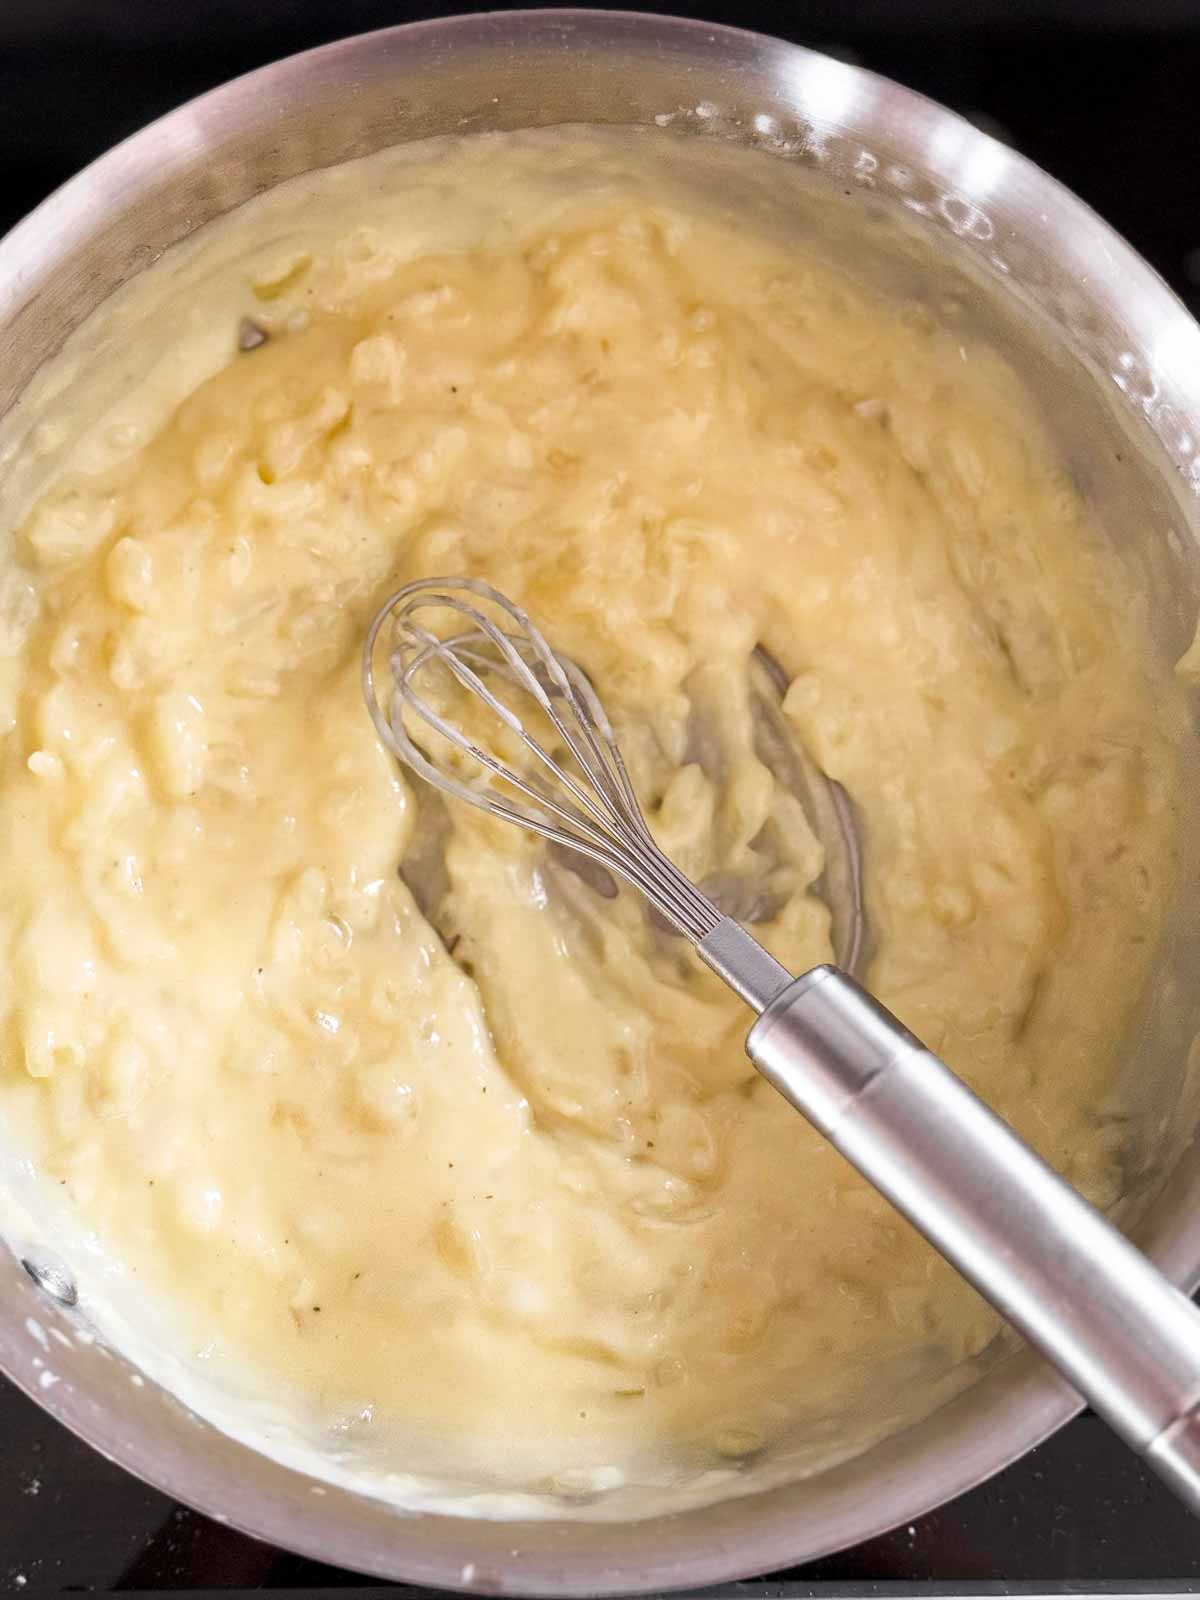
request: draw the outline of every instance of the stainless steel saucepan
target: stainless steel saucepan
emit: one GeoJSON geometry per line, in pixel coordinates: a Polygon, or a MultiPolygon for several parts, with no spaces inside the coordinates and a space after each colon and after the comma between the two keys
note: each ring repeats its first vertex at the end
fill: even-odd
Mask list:
{"type": "MultiPolygon", "coordinates": [[[[1164,659],[1178,659],[1190,641],[1200,603],[1200,330],[1162,282],[1100,219],[1045,174],[949,112],[871,74],[767,38],[691,22],[624,13],[544,11],[440,20],[353,39],[278,64],[203,97],[126,142],[67,185],[0,243],[0,476],[22,448],[21,392],[62,340],[120,284],[205,222],[282,180],[399,142],[435,135],[578,122],[642,125],[648,138],[690,139],[698,162],[740,144],[771,169],[775,208],[808,217],[831,257],[981,323],[1038,395],[1068,466],[1124,558],[1132,603],[1148,609],[1164,659]]],[[[219,1432],[87,1333],[87,1281],[48,1222],[25,1222],[0,1253],[0,1367],[69,1428],[169,1494],[272,1542],[374,1574],[451,1588],[572,1596],[694,1586],[801,1562],[917,1516],[1001,1468],[1068,1418],[1080,1403],[1031,1353],[1001,1339],[976,1359],[955,1399],[828,1470],[756,1492],[753,1465],[728,1498],[704,1510],[615,1522],[579,1517],[534,1523],[402,1514],[376,1499],[312,1480],[219,1432]]],[[[1191,1140],[1200,1108],[1198,940],[1200,817],[1187,815],[1177,903],[1135,1031],[1123,1046],[1132,1116],[1119,1221],[1169,1275],[1191,1289],[1200,1277],[1200,1158],[1191,1140]]],[[[0,1199],[29,1180],[0,1134],[0,1199]]]]}

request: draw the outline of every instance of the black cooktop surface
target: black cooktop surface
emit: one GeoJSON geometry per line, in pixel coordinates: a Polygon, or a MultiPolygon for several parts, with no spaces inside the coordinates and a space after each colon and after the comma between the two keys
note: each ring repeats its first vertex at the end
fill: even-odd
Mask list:
{"type": "MultiPolygon", "coordinates": [[[[834,52],[928,93],[989,128],[1066,182],[1124,233],[1200,315],[1200,179],[1197,164],[1200,0],[811,0],[799,3],[657,7],[762,29],[834,52]]],[[[162,0],[0,0],[0,232],[87,161],[158,114],[244,70],[334,37],[417,17],[489,7],[410,5],[387,0],[213,0],[182,8],[162,0]]],[[[1096,1419],[1086,1415],[987,1485],[919,1521],[843,1554],[737,1588],[744,1595],[895,1593],[1200,1591],[1200,1528],[1096,1419]]],[[[0,1591],[375,1587],[359,1577],[262,1546],[181,1507],[102,1460],[0,1379],[0,1591]]]]}

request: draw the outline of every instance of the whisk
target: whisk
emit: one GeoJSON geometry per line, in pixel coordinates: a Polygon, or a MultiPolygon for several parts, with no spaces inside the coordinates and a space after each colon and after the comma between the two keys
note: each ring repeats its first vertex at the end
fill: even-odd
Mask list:
{"type": "Polygon", "coordinates": [[[758,1015],[745,1044],[757,1070],[835,1146],[1153,1467],[1190,1509],[1200,1514],[1200,1312],[1126,1239],[873,997],[836,966],[823,965],[795,978],[737,922],[725,915],[660,851],[645,820],[604,708],[582,668],[554,650],[523,610],[484,582],[457,576],[410,582],[387,600],[370,625],[363,656],[363,695],[382,741],[412,771],[447,794],[592,859],[636,888],[758,1015]],[[467,698],[453,702],[489,719],[493,737],[486,744],[429,697],[434,676],[467,698]],[[376,693],[376,662],[385,625],[392,630],[386,657],[392,683],[386,709],[376,693]],[[496,751],[499,745],[518,753],[520,764],[496,751]]]}

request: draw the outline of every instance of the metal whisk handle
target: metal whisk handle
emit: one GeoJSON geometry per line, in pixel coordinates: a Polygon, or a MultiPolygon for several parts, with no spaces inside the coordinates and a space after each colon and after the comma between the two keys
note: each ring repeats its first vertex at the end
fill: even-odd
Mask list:
{"type": "Polygon", "coordinates": [[[792,982],[767,1003],[747,1039],[747,1052],[759,1071],[1047,1358],[1195,1513],[1200,1511],[1200,1312],[1121,1233],[1046,1164],[958,1078],[873,998],[836,968],[825,965],[792,982]]]}

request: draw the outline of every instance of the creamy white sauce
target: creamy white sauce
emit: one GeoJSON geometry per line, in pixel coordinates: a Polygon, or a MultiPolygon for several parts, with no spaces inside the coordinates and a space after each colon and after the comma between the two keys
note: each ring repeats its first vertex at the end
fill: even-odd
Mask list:
{"type": "Polygon", "coordinates": [[[991,1313],[750,1069],[741,1050],[748,1013],[683,950],[654,935],[634,898],[598,899],[530,840],[457,807],[445,815],[445,890],[427,918],[396,869],[428,840],[433,811],[378,746],[358,694],[358,650],[373,607],[401,580],[442,571],[484,576],[530,608],[600,688],[663,847],[694,877],[771,868],[772,916],[755,931],[795,971],[830,956],[827,908],[810,892],[822,855],[793,799],[755,757],[745,699],[749,656],[762,641],[788,671],[787,718],[864,813],[876,992],[1089,1195],[1115,1199],[1123,1132],[1113,1053],[1138,1000],[1173,875],[1176,707],[1122,601],[1112,561],[1005,365],[919,308],[884,305],[792,246],[727,221],[717,200],[688,186],[672,140],[564,130],[415,146],[286,185],[173,251],[107,305],[33,386],[0,496],[19,533],[0,599],[0,1124],[20,1159],[5,1204],[68,1256],[102,1330],[198,1410],[284,1459],[412,1505],[498,1515],[577,1515],[632,1516],[741,1491],[844,1456],[954,1392],[997,1329],[991,1313]],[[718,733],[721,761],[698,761],[697,716],[718,733]],[[259,350],[235,353],[243,315],[270,334],[259,350]]]}

